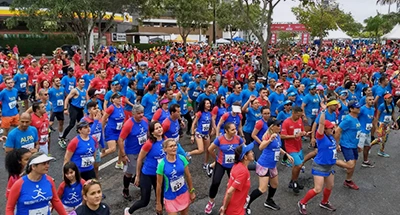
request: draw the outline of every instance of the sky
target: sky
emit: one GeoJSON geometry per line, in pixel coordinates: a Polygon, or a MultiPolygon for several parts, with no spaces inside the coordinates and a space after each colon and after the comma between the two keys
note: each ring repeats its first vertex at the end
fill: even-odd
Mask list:
{"type": "MultiPolygon", "coordinates": [[[[389,6],[385,6],[377,5],[375,0],[335,0],[339,5],[340,8],[346,12],[351,12],[355,20],[363,24],[363,20],[371,16],[376,16],[377,12],[385,14],[388,13],[389,6]]],[[[285,1],[281,1],[276,7],[274,11],[273,18],[273,22],[297,22],[296,18],[292,12],[291,13],[291,8],[299,5],[299,0],[287,0],[285,1]]],[[[396,8],[396,4],[392,4],[390,10],[395,13],[396,8]]]]}

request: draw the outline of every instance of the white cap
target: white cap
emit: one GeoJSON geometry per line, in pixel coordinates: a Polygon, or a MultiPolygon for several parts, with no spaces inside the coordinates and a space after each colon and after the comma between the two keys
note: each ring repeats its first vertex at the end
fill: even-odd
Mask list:
{"type": "Polygon", "coordinates": [[[275,89],[279,87],[280,86],[282,86],[282,83],[278,83],[275,85],[275,89]]]}
{"type": "Polygon", "coordinates": [[[237,113],[241,113],[241,109],[240,106],[234,105],[232,107],[232,112],[237,113]]]}
{"type": "Polygon", "coordinates": [[[44,163],[49,161],[53,161],[57,160],[53,157],[50,157],[45,154],[43,154],[35,158],[31,161],[29,165],[39,164],[44,163]]]}

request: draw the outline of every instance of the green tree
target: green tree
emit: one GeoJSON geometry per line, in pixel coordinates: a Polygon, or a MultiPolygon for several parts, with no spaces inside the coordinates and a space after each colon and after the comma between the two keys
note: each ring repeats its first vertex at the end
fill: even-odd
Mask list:
{"type": "Polygon", "coordinates": [[[180,34],[183,40],[185,45],[187,38],[191,31],[195,29],[202,28],[208,28],[209,24],[212,20],[212,10],[210,10],[210,2],[207,0],[166,0],[165,4],[168,5],[167,10],[169,10],[174,18],[177,20],[177,24],[179,28],[180,34]]]}
{"type": "Polygon", "coordinates": [[[361,36],[360,35],[363,29],[364,28],[362,24],[354,20],[354,19],[351,13],[346,13],[342,10],[341,10],[337,7],[332,11],[334,16],[337,19],[335,20],[338,26],[350,36],[355,37],[361,36]]]}
{"type": "Polygon", "coordinates": [[[381,14],[376,14],[378,15],[368,17],[368,18],[364,20],[365,25],[366,23],[365,30],[367,32],[369,32],[373,34],[373,36],[379,40],[380,36],[384,35],[382,34],[389,32],[387,31],[388,27],[388,23],[383,17],[381,14]]]}

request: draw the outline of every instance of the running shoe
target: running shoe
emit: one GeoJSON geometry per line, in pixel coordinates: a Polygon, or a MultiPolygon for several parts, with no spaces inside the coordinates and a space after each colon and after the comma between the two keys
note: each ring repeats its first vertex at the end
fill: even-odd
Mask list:
{"type": "Polygon", "coordinates": [[[116,162],[115,167],[117,169],[119,169],[123,170],[124,166],[122,162],[118,163],[119,162],[116,162]]]}
{"type": "Polygon", "coordinates": [[[215,203],[210,201],[209,200],[205,208],[205,213],[207,214],[211,214],[213,209],[215,205],[215,203]]]}
{"type": "Polygon", "coordinates": [[[330,211],[336,211],[336,209],[332,204],[331,206],[330,202],[325,203],[325,204],[321,202],[319,205],[320,207],[330,211]]]}
{"type": "Polygon", "coordinates": [[[212,169],[211,164],[207,164],[206,169],[207,176],[211,178],[211,177],[213,173],[213,167],[212,169]]]}
{"type": "Polygon", "coordinates": [[[304,173],[305,173],[306,166],[305,168],[304,164],[301,168],[301,172],[304,173]]]}
{"type": "Polygon", "coordinates": [[[280,210],[280,207],[275,203],[273,199],[268,199],[264,202],[264,206],[268,208],[277,211],[275,210],[280,210]]]}
{"type": "Polygon", "coordinates": [[[131,215],[129,212],[129,207],[126,207],[124,210],[124,215],[131,215]]]}
{"type": "Polygon", "coordinates": [[[345,180],[343,185],[346,187],[351,188],[349,189],[359,190],[359,187],[352,181],[348,182],[345,180]]]}
{"type": "Polygon", "coordinates": [[[63,149],[66,149],[66,142],[64,138],[59,138],[58,142],[59,146],[63,149]]]}
{"type": "Polygon", "coordinates": [[[188,154],[190,153],[186,152],[186,158],[189,163],[191,163],[192,156],[188,154]]]}
{"type": "Polygon", "coordinates": [[[292,181],[290,182],[288,187],[291,189],[293,189],[293,191],[296,195],[297,194],[300,192],[300,188],[298,186],[297,182],[294,182],[292,181]]]}
{"type": "Polygon", "coordinates": [[[375,167],[374,164],[373,164],[369,161],[365,161],[363,162],[362,163],[362,167],[367,167],[371,168],[375,167]]]}
{"type": "Polygon", "coordinates": [[[297,185],[300,190],[303,190],[304,188],[305,187],[297,182],[296,183],[297,185]]]}
{"type": "Polygon", "coordinates": [[[246,208],[245,211],[246,209],[246,215],[251,215],[251,211],[252,212],[250,208],[246,208]]]}
{"type": "Polygon", "coordinates": [[[122,194],[124,199],[130,201],[132,201],[132,197],[129,192],[129,189],[123,189],[123,190],[122,194]]]}
{"type": "Polygon", "coordinates": [[[281,164],[288,167],[292,167],[292,164],[287,160],[281,160],[281,164]]]}
{"type": "Polygon", "coordinates": [[[299,213],[303,215],[307,215],[306,204],[299,203],[301,202],[299,201],[298,203],[299,213]]]}
{"type": "Polygon", "coordinates": [[[390,155],[384,152],[378,151],[377,155],[385,158],[389,158],[390,156],[390,155]]]}
{"type": "Polygon", "coordinates": [[[207,169],[207,165],[210,165],[208,163],[204,163],[203,165],[203,169],[206,170],[207,169]]]}

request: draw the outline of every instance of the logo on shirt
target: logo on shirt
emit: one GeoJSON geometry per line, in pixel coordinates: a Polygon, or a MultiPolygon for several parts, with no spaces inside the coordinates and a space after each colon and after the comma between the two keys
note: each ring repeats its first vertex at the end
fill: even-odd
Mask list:
{"type": "Polygon", "coordinates": [[[92,147],[89,147],[87,150],[86,154],[93,154],[93,150],[92,147]]]}
{"type": "Polygon", "coordinates": [[[229,145],[228,149],[226,150],[229,151],[235,151],[234,145],[229,145]]]}

